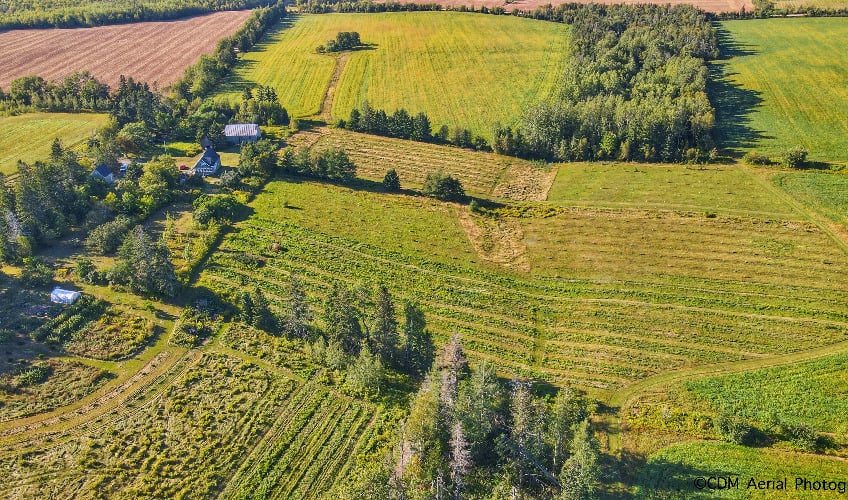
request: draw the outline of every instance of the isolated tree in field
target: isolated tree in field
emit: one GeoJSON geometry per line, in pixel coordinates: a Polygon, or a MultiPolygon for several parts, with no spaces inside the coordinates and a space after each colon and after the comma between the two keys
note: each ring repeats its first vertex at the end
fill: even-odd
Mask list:
{"type": "Polygon", "coordinates": [[[252,318],[251,325],[258,329],[271,333],[275,333],[276,327],[276,320],[274,315],[263,292],[259,287],[255,287],[251,295],[252,305],[252,318]]]}
{"type": "Polygon", "coordinates": [[[290,281],[290,289],[288,303],[288,316],[284,323],[284,328],[288,336],[301,339],[307,339],[309,335],[309,324],[312,320],[313,316],[308,304],[307,297],[300,280],[296,274],[292,273],[290,281]]]}
{"type": "Polygon", "coordinates": [[[395,192],[400,191],[401,187],[399,177],[395,169],[389,169],[386,173],[382,182],[384,190],[388,192],[395,192]]]}
{"type": "Polygon", "coordinates": [[[588,420],[583,420],[575,429],[573,442],[571,448],[571,455],[564,465],[560,474],[560,481],[562,488],[562,498],[568,500],[581,500],[593,498],[601,478],[601,470],[598,463],[600,455],[598,442],[594,436],[588,420]]]}
{"type": "Polygon", "coordinates": [[[239,312],[239,321],[250,326],[253,322],[254,314],[253,301],[249,292],[243,290],[239,294],[238,302],[239,312]]]}
{"type": "Polygon", "coordinates": [[[442,201],[449,201],[460,202],[465,199],[465,192],[459,180],[449,175],[442,174],[441,172],[427,174],[422,191],[424,195],[438,199],[442,201]]]}
{"type": "Polygon", "coordinates": [[[788,168],[799,168],[805,165],[808,152],[802,146],[796,146],[785,151],[781,158],[782,165],[788,168]]]}

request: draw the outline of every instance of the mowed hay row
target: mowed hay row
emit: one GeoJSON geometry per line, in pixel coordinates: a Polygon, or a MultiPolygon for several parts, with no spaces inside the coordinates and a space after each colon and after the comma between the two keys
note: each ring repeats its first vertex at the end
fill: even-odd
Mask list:
{"type": "Polygon", "coordinates": [[[99,114],[35,113],[30,113],[16,116],[0,117],[0,173],[8,175],[16,172],[18,160],[30,163],[39,160],[45,160],[49,157],[53,140],[58,138],[66,148],[85,142],[97,130],[106,124],[108,116],[99,114]]]}
{"type": "Polygon", "coordinates": [[[113,87],[117,85],[121,75],[150,83],[157,82],[160,87],[170,84],[181,78],[186,67],[194,63],[200,55],[212,53],[219,39],[234,33],[250,15],[250,10],[219,12],[176,21],[146,22],[89,28],[64,29],[16,30],[0,33],[0,44],[3,48],[4,57],[0,59],[0,86],[7,88],[12,80],[27,75],[39,75],[48,80],[59,79],[75,72],[86,71],[113,87]]]}
{"type": "Polygon", "coordinates": [[[844,49],[848,40],[848,25],[843,18],[793,18],[724,22],[720,26],[728,35],[725,49],[732,57],[721,62],[721,68],[726,76],[716,84],[717,89],[713,93],[717,99],[716,128],[718,143],[777,156],[787,149],[799,145],[808,150],[810,159],[819,161],[848,163],[848,85],[848,53],[844,49]]]}
{"type": "Polygon", "coordinates": [[[846,327],[844,303],[816,303],[812,299],[797,312],[810,317],[793,318],[793,302],[773,289],[755,298],[706,287],[691,298],[684,289],[658,284],[645,293],[638,283],[631,288],[627,282],[603,283],[522,279],[422,260],[289,224],[256,218],[226,238],[219,252],[212,256],[200,282],[231,296],[244,286],[260,286],[281,311],[285,308],[290,273],[297,273],[318,309],[335,280],[352,286],[377,280],[387,284],[397,298],[417,301],[427,314],[428,324],[441,341],[455,332],[462,334],[465,347],[474,358],[495,360],[511,373],[604,388],[618,386],[673,366],[735,360],[798,350],[844,339],[846,327]],[[254,270],[244,270],[237,257],[242,253],[258,253],[265,264],[254,270]],[[280,246],[279,252],[269,250],[274,243],[280,246]]]}
{"type": "Polygon", "coordinates": [[[333,93],[332,119],[348,118],[352,109],[360,107],[366,99],[375,108],[391,112],[402,107],[412,114],[426,112],[434,126],[463,127],[490,139],[494,123],[516,124],[529,104],[553,94],[568,55],[569,28],[561,24],[503,16],[491,16],[454,12],[407,12],[409,13],[300,15],[294,24],[284,24],[259,46],[259,50],[246,54],[225,92],[230,98],[239,99],[244,85],[269,85],[275,88],[282,104],[294,118],[318,114],[333,76],[336,60],[332,54],[316,54],[315,49],[343,31],[357,31],[368,47],[350,53],[333,93]]]}
{"type": "Polygon", "coordinates": [[[758,284],[780,285],[843,293],[848,292],[848,256],[826,233],[809,223],[729,217],[708,217],[686,213],[615,210],[574,209],[556,216],[544,219],[527,219],[522,223],[533,272],[544,274],[605,279],[639,279],[660,275],[686,276],[708,280],[727,280],[758,284]]]}
{"type": "Polygon", "coordinates": [[[90,496],[96,493],[109,496],[121,491],[133,491],[134,495],[146,497],[175,497],[190,490],[200,496],[208,496],[220,491],[226,478],[231,477],[248,452],[267,431],[285,399],[296,386],[292,381],[275,377],[256,366],[226,355],[206,353],[163,388],[150,387],[100,419],[90,421],[50,436],[51,444],[38,447],[37,452],[28,447],[0,453],[0,466],[16,479],[0,485],[0,491],[7,497],[44,497],[54,493],[64,497],[90,496]],[[53,471],[63,471],[62,475],[52,476],[53,471]],[[115,471],[135,471],[128,474],[115,471]]]}
{"type": "MultiPolygon", "coordinates": [[[[473,151],[466,149],[377,136],[334,128],[314,145],[317,150],[333,148],[343,149],[357,165],[357,176],[381,182],[387,170],[394,169],[398,172],[402,188],[421,189],[428,174],[440,172],[454,176],[459,179],[468,194],[488,197],[495,191],[510,195],[509,186],[499,188],[500,179],[506,177],[512,187],[519,184],[528,171],[540,170],[530,162],[500,155],[473,151]]],[[[539,191],[546,190],[546,186],[538,186],[539,191]]]]}

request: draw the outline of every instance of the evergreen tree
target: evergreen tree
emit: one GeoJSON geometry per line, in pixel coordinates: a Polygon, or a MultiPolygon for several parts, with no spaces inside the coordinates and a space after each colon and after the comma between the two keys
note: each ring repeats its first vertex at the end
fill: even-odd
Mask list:
{"type": "Polygon", "coordinates": [[[368,347],[364,342],[360,349],[357,357],[349,367],[348,370],[345,383],[351,389],[354,394],[367,396],[373,394],[379,394],[384,373],[383,365],[377,356],[368,347]]]}
{"type": "Polygon", "coordinates": [[[571,450],[571,455],[564,465],[560,474],[560,482],[562,486],[562,498],[569,500],[581,500],[593,498],[601,477],[601,471],[598,463],[600,456],[599,445],[591,430],[588,420],[583,420],[575,429],[571,450]]]}
{"type": "Polygon", "coordinates": [[[371,343],[374,351],[386,365],[391,365],[395,363],[397,358],[398,330],[398,326],[395,314],[395,310],[390,293],[384,285],[380,285],[377,290],[375,301],[375,306],[374,325],[371,334],[371,343]]]}
{"type": "Polygon", "coordinates": [[[312,312],[310,311],[306,295],[301,282],[297,275],[292,272],[288,308],[288,317],[285,322],[285,331],[290,337],[302,339],[306,340],[309,334],[309,323],[313,318],[312,312]]]}
{"type": "Polygon", "coordinates": [[[433,362],[435,350],[430,334],[426,327],[426,322],[424,314],[418,306],[410,302],[406,302],[404,306],[405,323],[404,328],[405,341],[404,350],[404,363],[406,372],[415,377],[420,377],[429,371],[433,362]]]}
{"type": "Polygon", "coordinates": [[[129,232],[118,252],[119,261],[116,267],[111,272],[112,280],[125,284],[135,292],[157,296],[172,297],[176,290],[177,282],[174,268],[170,260],[170,254],[166,245],[162,241],[153,242],[140,225],[135,228],[129,232]]]}
{"type": "Polygon", "coordinates": [[[246,291],[241,291],[239,295],[239,321],[245,324],[252,325],[254,316],[253,301],[250,294],[246,291]]]}
{"type": "Polygon", "coordinates": [[[351,354],[357,354],[363,336],[359,319],[359,313],[354,303],[352,291],[338,282],[334,282],[332,290],[325,300],[324,317],[325,332],[329,341],[339,342],[346,353],[351,354]]]}
{"type": "Polygon", "coordinates": [[[382,184],[385,191],[390,192],[395,192],[400,191],[401,187],[399,177],[395,169],[389,169],[386,173],[383,180],[382,184]]]}
{"type": "Polygon", "coordinates": [[[259,287],[255,287],[251,296],[253,307],[252,327],[274,334],[277,326],[275,316],[271,310],[267,300],[259,287]]]}

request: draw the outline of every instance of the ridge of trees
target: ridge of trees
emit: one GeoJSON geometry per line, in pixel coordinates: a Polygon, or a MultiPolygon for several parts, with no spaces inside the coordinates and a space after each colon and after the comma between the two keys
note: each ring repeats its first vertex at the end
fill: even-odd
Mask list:
{"type": "Polygon", "coordinates": [[[72,5],[65,1],[47,0],[16,0],[11,6],[7,2],[0,14],[0,29],[66,28],[90,27],[103,25],[178,19],[217,11],[250,9],[270,4],[268,0],[111,0],[85,0],[76,2],[72,5]]]}

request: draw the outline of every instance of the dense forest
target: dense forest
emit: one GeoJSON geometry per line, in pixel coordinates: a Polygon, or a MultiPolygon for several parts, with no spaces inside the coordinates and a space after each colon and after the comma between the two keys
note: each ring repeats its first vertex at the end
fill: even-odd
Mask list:
{"type": "Polygon", "coordinates": [[[62,0],[2,0],[0,4],[0,29],[61,27],[66,28],[85,27],[144,21],[175,19],[216,11],[248,9],[271,4],[272,0],[81,0],[72,3],[62,0]]]}

